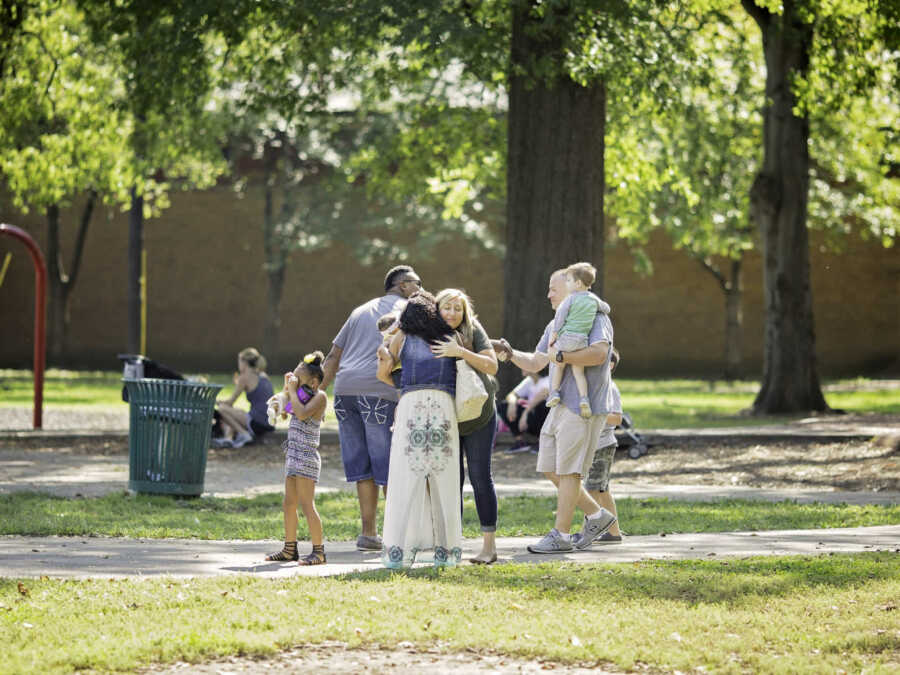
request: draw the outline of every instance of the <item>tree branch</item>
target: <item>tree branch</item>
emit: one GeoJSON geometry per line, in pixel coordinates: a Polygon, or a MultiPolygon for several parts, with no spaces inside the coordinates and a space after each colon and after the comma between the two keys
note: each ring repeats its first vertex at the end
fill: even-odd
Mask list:
{"type": "Polygon", "coordinates": [[[717,266],[712,261],[708,256],[704,257],[694,256],[698,263],[716,279],[723,291],[727,293],[729,290],[729,283],[717,266]]]}
{"type": "Polygon", "coordinates": [[[48,98],[54,114],[56,114],[55,103],[52,98],[49,98],[49,91],[59,67],[59,62],[49,50],[40,35],[29,31],[22,31],[22,35],[27,35],[36,39],[40,45],[45,54],[49,57],[53,64],[53,69],[44,90],[44,96],[48,98]]]}
{"type": "Polygon", "coordinates": [[[771,20],[772,15],[770,11],[758,5],[752,0],[741,0],[741,3],[746,12],[754,19],[761,29],[765,30],[771,20]]]}
{"type": "Polygon", "coordinates": [[[92,217],[92,213],[98,196],[96,191],[92,189],[88,193],[88,199],[82,212],[81,220],[79,226],[72,258],[71,271],[67,278],[63,279],[63,285],[70,288],[74,287],[79,272],[86,240],[87,231],[92,217]]]}

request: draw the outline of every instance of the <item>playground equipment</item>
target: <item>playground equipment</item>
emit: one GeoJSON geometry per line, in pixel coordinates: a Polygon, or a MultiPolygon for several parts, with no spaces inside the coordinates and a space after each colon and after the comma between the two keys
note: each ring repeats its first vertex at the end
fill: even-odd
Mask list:
{"type": "Polygon", "coordinates": [[[47,268],[44,256],[34,239],[25,231],[20,228],[11,225],[0,223],[0,235],[9,235],[23,242],[30,252],[35,269],[35,306],[33,368],[34,376],[34,398],[33,429],[42,429],[43,386],[46,361],[46,305],[47,283],[47,268]]]}

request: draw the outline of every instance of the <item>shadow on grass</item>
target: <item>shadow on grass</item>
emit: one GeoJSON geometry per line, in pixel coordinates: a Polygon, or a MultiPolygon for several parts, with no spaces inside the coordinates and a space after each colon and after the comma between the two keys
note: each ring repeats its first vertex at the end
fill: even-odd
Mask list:
{"type": "Polygon", "coordinates": [[[720,561],[691,560],[589,565],[568,563],[522,564],[504,564],[485,568],[417,569],[400,572],[385,570],[342,575],[340,580],[388,582],[397,574],[447,585],[449,593],[465,593],[465,588],[492,589],[514,589],[519,593],[535,599],[554,597],[575,602],[598,600],[609,602],[647,599],[679,601],[688,605],[718,603],[736,605],[767,598],[781,598],[807,589],[823,593],[860,587],[873,581],[900,580],[900,556],[886,552],[825,556],[766,558],[720,561]]]}

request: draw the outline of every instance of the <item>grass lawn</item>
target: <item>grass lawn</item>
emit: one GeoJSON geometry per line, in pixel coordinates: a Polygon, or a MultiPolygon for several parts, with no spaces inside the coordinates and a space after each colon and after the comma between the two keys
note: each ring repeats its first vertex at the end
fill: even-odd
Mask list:
{"type": "MultiPolygon", "coordinates": [[[[694,379],[677,380],[617,379],[625,407],[640,429],[706,427],[780,423],[794,418],[788,417],[751,417],[739,415],[740,411],[750,408],[758,388],[758,382],[748,381],[729,382],[694,379]]],[[[70,371],[51,369],[46,372],[44,401],[47,406],[91,405],[106,406],[121,406],[121,371],[70,371]]],[[[859,378],[829,382],[823,387],[830,406],[856,413],[900,413],[900,389],[891,382],[859,378]]],[[[31,406],[34,385],[31,372],[23,370],[0,370],[0,405],[31,406]]],[[[223,385],[221,397],[227,397],[232,389],[232,373],[199,374],[210,382],[223,385]]],[[[337,424],[330,408],[325,423],[337,424]]],[[[236,405],[249,408],[242,395],[236,405]]]]}
{"type": "MultiPolygon", "coordinates": [[[[206,498],[182,500],[163,496],[132,496],[122,493],[95,498],[68,499],[31,493],[0,494],[0,535],[97,535],[141,538],[280,539],[283,535],[280,493],[247,498],[206,498]]],[[[617,503],[620,519],[626,532],[633,535],[663,533],[805,529],[883,525],[900,523],[900,505],[870,505],[773,503],[747,500],[728,500],[713,502],[686,502],[663,499],[619,499],[617,503]]],[[[524,496],[499,498],[498,536],[541,536],[547,531],[556,505],[555,497],[524,496]]],[[[317,504],[328,541],[349,541],[358,535],[359,515],[356,496],[347,492],[319,494],[317,504]]],[[[480,528],[472,498],[464,500],[464,537],[480,537],[480,528]]],[[[302,517],[298,533],[301,540],[309,537],[302,517]]],[[[580,530],[581,513],[576,513],[573,526],[580,530]]],[[[379,503],[378,522],[383,518],[383,499],[379,503]]]]}
{"type": "MultiPolygon", "coordinates": [[[[727,426],[751,426],[782,423],[798,418],[794,416],[756,417],[738,414],[751,407],[760,383],[752,381],[731,382],[696,380],[638,380],[617,378],[625,409],[633,418],[639,429],[688,428],[727,426]]],[[[826,398],[831,407],[845,410],[849,413],[868,413],[893,414],[900,413],[900,388],[893,383],[860,378],[828,382],[823,387],[826,398]]]]}
{"type": "Polygon", "coordinates": [[[6,645],[0,673],[132,670],[155,662],[200,661],[231,655],[269,655],[296,645],[336,640],[351,647],[395,647],[402,642],[445,652],[491,650],[524,658],[643,670],[741,672],[896,672],[900,665],[900,556],[888,552],[814,557],[761,558],[721,561],[660,561],[625,564],[578,565],[565,563],[417,570],[407,573],[381,571],[326,578],[259,579],[239,576],[179,580],[163,578],[119,580],[23,580],[22,591],[15,579],[0,579],[0,637],[6,645]]]}

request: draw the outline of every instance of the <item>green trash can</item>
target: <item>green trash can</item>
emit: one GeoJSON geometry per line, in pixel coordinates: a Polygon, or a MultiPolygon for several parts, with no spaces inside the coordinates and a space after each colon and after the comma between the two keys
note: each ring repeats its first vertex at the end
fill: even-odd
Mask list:
{"type": "Polygon", "coordinates": [[[206,463],[215,401],[221,386],[187,381],[160,379],[123,379],[129,395],[130,415],[129,438],[129,490],[141,493],[199,496],[203,492],[206,463]]]}

